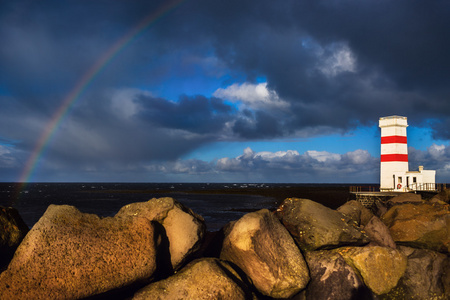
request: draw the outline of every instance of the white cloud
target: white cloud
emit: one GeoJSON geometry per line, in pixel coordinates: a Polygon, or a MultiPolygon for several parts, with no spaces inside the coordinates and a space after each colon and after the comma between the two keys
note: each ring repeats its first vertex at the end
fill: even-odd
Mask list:
{"type": "Polygon", "coordinates": [[[367,150],[363,150],[359,149],[352,152],[345,153],[343,156],[353,163],[356,164],[362,164],[366,163],[370,160],[371,156],[369,152],[367,150]]]}
{"type": "Polygon", "coordinates": [[[234,174],[241,177],[244,173],[249,180],[262,178],[266,178],[266,182],[276,181],[293,182],[374,182],[378,177],[379,159],[374,157],[366,150],[359,149],[352,152],[340,154],[323,151],[309,150],[302,154],[295,150],[291,150],[274,152],[267,151],[255,152],[250,148],[246,148],[243,154],[234,158],[230,157],[226,157],[219,159],[216,163],[215,168],[217,172],[234,174]]]}
{"type": "Polygon", "coordinates": [[[272,108],[285,109],[289,107],[289,103],[279,98],[278,94],[273,90],[269,90],[267,87],[267,82],[263,83],[255,84],[248,83],[238,84],[233,84],[224,89],[222,88],[217,89],[213,94],[213,96],[225,99],[234,102],[240,102],[246,106],[255,109],[268,108],[272,108]]]}
{"type": "Polygon", "coordinates": [[[434,143],[428,148],[429,155],[430,154],[434,159],[438,159],[441,158],[445,155],[445,151],[446,147],[445,145],[438,145],[434,143]]]}
{"type": "Polygon", "coordinates": [[[278,159],[287,160],[294,158],[300,155],[297,150],[286,150],[288,151],[269,152],[267,151],[259,152],[254,156],[256,157],[260,157],[265,160],[274,160],[278,159]]]}
{"type": "Polygon", "coordinates": [[[319,62],[318,68],[321,72],[328,76],[333,77],[343,72],[356,72],[356,59],[350,48],[344,44],[333,44],[323,49],[321,49],[318,53],[320,64],[319,62]]]}
{"type": "Polygon", "coordinates": [[[324,151],[320,151],[310,150],[305,152],[305,154],[320,162],[333,161],[338,161],[341,159],[341,155],[324,151]]]}

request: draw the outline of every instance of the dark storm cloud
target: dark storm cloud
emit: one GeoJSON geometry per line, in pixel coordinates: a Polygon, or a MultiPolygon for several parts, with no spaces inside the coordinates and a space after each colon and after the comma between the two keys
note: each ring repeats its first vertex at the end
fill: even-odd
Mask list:
{"type": "Polygon", "coordinates": [[[198,28],[205,27],[214,41],[215,51],[231,68],[242,70],[250,76],[265,76],[269,83],[269,87],[277,91],[281,98],[291,102],[296,116],[291,124],[292,128],[308,126],[327,126],[348,129],[356,118],[365,125],[382,115],[403,114],[418,122],[426,118],[448,118],[448,107],[450,68],[450,5],[445,1],[427,2],[417,1],[285,1],[280,7],[278,2],[261,1],[251,7],[247,1],[239,1],[239,5],[228,1],[218,4],[209,2],[201,6],[208,18],[198,18],[198,28]],[[354,60],[354,68],[342,68],[335,73],[324,73],[322,68],[333,68],[333,56],[339,55],[339,50],[350,53],[354,60]],[[328,61],[328,66],[319,66],[328,61]]]}
{"type": "Polygon", "coordinates": [[[224,104],[222,100],[215,98],[208,99],[202,96],[196,96],[190,97],[182,94],[177,102],[172,102],[165,99],[146,96],[140,96],[136,102],[140,104],[141,108],[139,116],[147,122],[153,124],[167,128],[178,129],[193,133],[208,134],[218,133],[223,131],[225,123],[231,121],[233,117],[233,111],[232,107],[224,104]]]}
{"type": "Polygon", "coordinates": [[[94,162],[100,157],[106,161],[127,162],[134,163],[155,160],[170,160],[179,157],[208,142],[219,139],[226,122],[232,118],[232,108],[223,104],[220,99],[212,98],[182,96],[178,102],[173,102],[168,100],[147,95],[135,90],[131,90],[127,93],[114,91],[104,94],[96,94],[90,95],[91,100],[87,99],[74,110],[69,118],[58,131],[54,143],[53,156],[59,157],[63,160],[74,159],[77,155],[76,161],[94,162]]]}
{"type": "MultiPolygon", "coordinates": [[[[244,73],[250,81],[259,76],[267,78],[269,88],[276,91],[281,98],[293,104],[288,122],[276,123],[261,112],[255,113],[255,122],[262,125],[252,128],[241,119],[236,127],[247,138],[260,138],[261,134],[250,134],[250,130],[263,132],[263,128],[276,126],[274,131],[266,136],[293,134],[303,128],[324,128],[349,130],[356,120],[363,124],[368,124],[382,115],[402,114],[419,123],[426,118],[447,118],[450,111],[446,100],[449,96],[450,48],[450,7],[444,0],[425,3],[421,1],[285,1],[281,4],[273,1],[205,1],[185,1],[175,10],[157,22],[111,66],[112,70],[96,83],[113,84],[128,84],[158,81],[158,74],[146,75],[148,68],[160,68],[160,75],[170,74],[153,58],[158,55],[160,61],[169,61],[184,51],[193,51],[200,55],[210,50],[227,65],[230,74],[244,73]],[[351,59],[346,62],[341,60],[348,54],[351,59]],[[127,75],[134,70],[134,76],[127,75]]],[[[8,70],[8,87],[18,93],[28,91],[27,95],[48,92],[50,82],[56,97],[48,97],[47,103],[55,103],[69,81],[75,81],[110,45],[147,14],[156,8],[161,2],[135,1],[131,3],[97,1],[63,2],[48,1],[28,4],[5,3],[2,35],[10,47],[2,47],[2,69],[8,70]]]]}
{"type": "Polygon", "coordinates": [[[244,111],[244,114],[236,120],[233,126],[233,131],[239,138],[250,139],[256,139],[275,138],[284,135],[282,127],[282,121],[273,116],[263,111],[258,111],[254,112],[244,111]]]}
{"type": "MultiPolygon", "coordinates": [[[[268,1],[231,0],[227,1],[187,0],[154,22],[108,62],[77,100],[70,114],[60,126],[48,147],[48,166],[56,170],[64,165],[87,170],[94,166],[106,174],[108,169],[139,168],[151,161],[175,160],[179,163],[165,166],[176,174],[191,170],[215,171],[218,167],[199,161],[182,161],[176,160],[202,145],[221,140],[255,140],[285,137],[302,137],[345,132],[358,126],[375,124],[380,116],[398,114],[407,116],[411,125],[431,126],[435,138],[450,139],[450,4],[446,1],[268,1]],[[159,86],[183,84],[176,78],[187,78],[196,72],[202,76],[223,77],[221,88],[226,89],[232,82],[254,84],[266,79],[270,101],[236,100],[206,95],[183,95],[172,98],[145,92],[159,86]]],[[[88,70],[122,37],[148,15],[167,1],[0,1],[0,151],[1,166],[10,169],[23,163],[63,100],[88,70]]],[[[333,170],[352,168],[356,155],[347,154],[326,163],[306,155],[297,157],[293,165],[313,174],[329,166],[333,170]]],[[[282,171],[289,164],[265,160],[256,154],[251,160],[251,165],[282,171]]],[[[411,157],[432,161],[433,156],[412,150],[411,157]]],[[[244,164],[245,158],[234,159],[236,169],[244,164]]]]}

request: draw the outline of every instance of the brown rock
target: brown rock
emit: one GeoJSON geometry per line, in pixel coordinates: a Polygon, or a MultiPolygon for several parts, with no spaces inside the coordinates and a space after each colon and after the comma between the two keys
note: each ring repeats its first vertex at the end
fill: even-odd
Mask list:
{"type": "Polygon", "coordinates": [[[441,201],[447,203],[449,203],[449,199],[450,189],[444,189],[436,195],[431,199],[431,202],[437,201],[441,201]]]}
{"type": "MultiPolygon", "coordinates": [[[[359,225],[363,225],[364,226],[369,222],[373,215],[373,213],[359,202],[355,200],[352,200],[347,202],[343,205],[338,208],[337,207],[337,211],[341,213],[345,216],[359,225]]],[[[346,222],[349,223],[349,221],[346,222]]]]}
{"type": "Polygon", "coordinates": [[[305,288],[309,280],[308,268],[300,251],[295,244],[292,238],[275,216],[266,209],[247,214],[227,228],[220,258],[226,260],[230,261],[243,270],[252,281],[255,287],[264,295],[276,298],[286,298],[294,295],[305,288]]]}
{"type": "Polygon", "coordinates": [[[387,202],[387,206],[390,207],[397,205],[409,203],[425,203],[420,194],[408,193],[401,193],[401,194],[388,200],[387,202]]]}
{"type": "Polygon", "coordinates": [[[155,221],[159,223],[164,227],[169,243],[170,257],[173,269],[177,269],[183,265],[191,255],[200,249],[202,241],[206,231],[206,227],[203,218],[172,198],[167,197],[163,198],[154,198],[146,202],[133,203],[122,207],[116,216],[141,216],[146,218],[151,221],[155,221]]]}
{"type": "Polygon", "coordinates": [[[366,287],[358,274],[353,268],[348,265],[340,254],[333,251],[326,250],[306,252],[305,256],[310,270],[311,280],[306,289],[306,299],[328,299],[332,300],[363,299],[370,299],[371,295],[370,290],[366,287]]]}
{"type": "Polygon", "coordinates": [[[385,224],[377,217],[373,216],[364,228],[364,230],[371,241],[372,242],[379,246],[388,247],[396,249],[396,245],[391,235],[389,230],[385,224]]]}
{"type": "Polygon", "coordinates": [[[345,245],[363,245],[368,243],[369,239],[361,230],[357,224],[347,224],[345,216],[341,213],[326,207],[316,202],[307,199],[291,198],[286,198],[277,211],[277,215],[285,226],[294,237],[300,247],[304,250],[310,251],[318,249],[330,249],[345,245]]]}
{"type": "Polygon", "coordinates": [[[444,295],[450,295],[450,258],[448,255],[442,266],[443,272],[441,279],[443,285],[444,291],[444,295]]]}
{"type": "Polygon", "coordinates": [[[346,262],[357,270],[362,277],[366,286],[372,290],[375,294],[379,295],[387,293],[393,289],[397,284],[400,278],[404,275],[407,264],[407,257],[397,250],[390,248],[375,246],[369,246],[367,247],[345,247],[336,249],[335,251],[343,256],[346,262]]]}
{"type": "Polygon", "coordinates": [[[378,199],[374,201],[374,206],[373,204],[372,210],[374,214],[375,215],[380,218],[381,218],[381,216],[385,214],[388,210],[387,205],[386,203],[378,199]]]}
{"type": "Polygon", "coordinates": [[[388,294],[388,296],[395,296],[389,298],[416,299],[446,299],[446,295],[444,282],[445,262],[448,259],[446,255],[431,250],[421,249],[417,249],[400,246],[399,249],[402,253],[408,257],[407,267],[404,275],[400,280],[397,287],[388,294]]]}
{"type": "Polygon", "coordinates": [[[147,280],[152,276],[156,268],[155,240],[154,227],[146,218],[138,217],[118,217],[102,219],[95,215],[82,213],[72,206],[62,205],[50,205],[45,213],[30,231],[19,246],[7,270],[0,275],[0,299],[68,299],[81,298],[102,293],[117,288],[121,288],[134,283],[147,280]]]}
{"type": "Polygon", "coordinates": [[[388,227],[395,242],[407,246],[432,250],[449,253],[450,251],[450,212],[448,206],[444,206],[436,204],[423,203],[411,204],[397,205],[391,208],[381,219],[388,227]]]}
{"type": "Polygon", "coordinates": [[[232,300],[237,299],[250,299],[254,298],[253,294],[236,271],[231,266],[228,262],[213,258],[202,258],[194,261],[190,263],[174,275],[166,279],[150,284],[136,293],[133,299],[136,300],[150,299],[148,300],[159,299],[228,299],[232,300]]]}

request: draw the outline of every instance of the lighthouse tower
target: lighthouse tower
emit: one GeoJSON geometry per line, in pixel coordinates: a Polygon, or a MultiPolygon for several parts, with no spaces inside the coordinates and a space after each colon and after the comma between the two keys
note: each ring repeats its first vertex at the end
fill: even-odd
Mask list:
{"type": "Polygon", "coordinates": [[[406,117],[398,116],[391,116],[387,117],[383,117],[379,119],[379,126],[381,129],[381,147],[380,170],[380,190],[394,190],[401,191],[409,184],[405,182],[405,175],[408,171],[408,159],[407,138],[406,129],[408,125],[406,117]]]}

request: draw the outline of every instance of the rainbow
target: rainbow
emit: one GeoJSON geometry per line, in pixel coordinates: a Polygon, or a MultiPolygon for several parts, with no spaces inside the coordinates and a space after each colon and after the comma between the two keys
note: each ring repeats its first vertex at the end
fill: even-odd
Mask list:
{"type": "Polygon", "coordinates": [[[130,30],[111,46],[83,75],[70,92],[64,99],[46,126],[27,161],[21,174],[18,181],[20,186],[20,190],[24,189],[35,169],[49,142],[61,123],[69,112],[71,108],[79,97],[108,64],[115,57],[132,41],[140,34],[144,31],[151,25],[187,0],[170,0],[165,2],[160,7],[146,16],[134,27],[130,30]]]}

